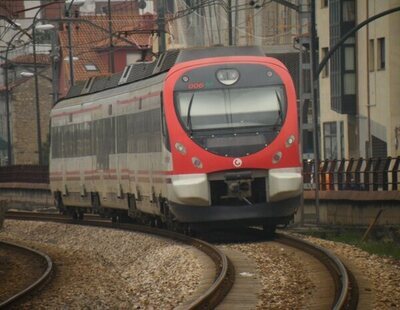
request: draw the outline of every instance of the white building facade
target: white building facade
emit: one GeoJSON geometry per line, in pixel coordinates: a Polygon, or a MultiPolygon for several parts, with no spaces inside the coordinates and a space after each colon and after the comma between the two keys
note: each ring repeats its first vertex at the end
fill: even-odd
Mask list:
{"type": "MultiPolygon", "coordinates": [[[[326,68],[322,71],[319,79],[320,93],[319,99],[320,105],[321,157],[327,159],[383,157],[390,156],[395,157],[400,155],[400,39],[398,32],[400,25],[400,12],[396,12],[380,18],[361,28],[354,36],[349,38],[342,47],[334,54],[326,68]]],[[[321,61],[331,47],[350,29],[368,18],[395,7],[400,7],[400,0],[330,0],[316,0],[316,8],[317,30],[319,41],[319,61],[321,61]]]]}

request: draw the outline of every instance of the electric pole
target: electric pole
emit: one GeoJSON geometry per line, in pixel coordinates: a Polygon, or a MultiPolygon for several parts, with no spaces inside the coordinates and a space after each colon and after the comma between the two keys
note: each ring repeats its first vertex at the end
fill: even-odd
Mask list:
{"type": "Polygon", "coordinates": [[[158,27],[159,45],[159,53],[165,52],[166,50],[166,44],[165,25],[165,5],[164,0],[159,0],[158,3],[158,8],[157,10],[158,14],[157,23],[158,27]]]}
{"type": "Polygon", "coordinates": [[[115,72],[114,53],[113,41],[112,22],[112,13],[111,0],[108,0],[108,13],[109,37],[109,50],[110,48],[109,55],[109,71],[110,73],[114,73],[115,72]]]}
{"type": "Polygon", "coordinates": [[[228,42],[229,46],[232,46],[233,44],[233,40],[232,17],[232,0],[228,0],[227,3],[228,22],[228,42]]]}

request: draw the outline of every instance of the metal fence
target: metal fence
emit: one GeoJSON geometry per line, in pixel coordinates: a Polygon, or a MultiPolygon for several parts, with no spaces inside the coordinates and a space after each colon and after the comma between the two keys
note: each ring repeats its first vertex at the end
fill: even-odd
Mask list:
{"type": "Polygon", "coordinates": [[[15,165],[13,166],[6,166],[0,167],[0,183],[42,183],[46,184],[49,183],[49,166],[27,165],[15,165]]]}
{"type": "MultiPolygon", "coordinates": [[[[399,178],[399,173],[400,157],[395,158],[389,157],[387,158],[374,158],[366,159],[360,158],[358,159],[326,160],[319,163],[318,175],[320,184],[319,189],[323,191],[339,191],[343,190],[372,191],[383,191],[400,190],[398,182],[399,178]]],[[[303,161],[304,189],[315,189],[314,172],[314,161],[303,161]]]]}
{"type": "MultiPolygon", "coordinates": [[[[383,191],[400,190],[400,185],[398,184],[400,177],[400,156],[396,158],[380,158],[360,159],[324,160],[319,163],[318,175],[320,184],[319,189],[323,191],[339,191],[343,190],[372,191],[383,191]]],[[[19,183],[49,183],[49,173],[48,166],[26,165],[0,166],[0,183],[12,182],[19,183]]],[[[303,163],[304,190],[315,189],[314,162],[305,160],[303,163]]]]}

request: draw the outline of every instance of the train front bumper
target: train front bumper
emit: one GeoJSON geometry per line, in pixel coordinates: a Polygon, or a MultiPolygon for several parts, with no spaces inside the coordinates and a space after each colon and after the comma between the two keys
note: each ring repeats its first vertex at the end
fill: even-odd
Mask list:
{"type": "Polygon", "coordinates": [[[300,196],[297,197],[278,202],[264,203],[240,206],[216,206],[204,207],[184,205],[170,204],[169,209],[176,219],[176,220],[182,223],[222,222],[238,222],[252,224],[261,224],[265,222],[265,220],[276,220],[277,224],[284,224],[288,222],[287,220],[292,218],[300,203],[300,196]]]}
{"type": "Polygon", "coordinates": [[[272,202],[286,199],[297,196],[301,194],[303,190],[303,184],[302,169],[299,167],[292,168],[286,168],[272,169],[268,171],[267,193],[268,201],[272,202]]]}
{"type": "MultiPolygon", "coordinates": [[[[172,176],[168,191],[169,195],[168,200],[170,205],[170,209],[178,221],[185,222],[194,222],[236,220],[281,217],[285,217],[293,215],[298,205],[298,199],[301,195],[303,188],[301,168],[286,168],[265,170],[264,172],[256,171],[252,171],[252,174],[265,178],[265,200],[253,204],[233,205],[235,206],[220,204],[216,205],[212,203],[209,176],[206,174],[199,174],[177,175],[172,176]],[[290,202],[295,200],[295,204],[290,202]]],[[[220,173],[221,182],[225,182],[226,174],[220,173]]],[[[213,178],[215,181],[215,174],[213,178]]]]}
{"type": "MultiPolygon", "coordinates": [[[[207,174],[188,174],[186,175],[173,175],[171,178],[171,183],[168,191],[169,195],[168,200],[176,204],[181,205],[204,206],[212,206],[209,179],[207,174]]],[[[266,180],[265,184],[266,198],[267,202],[276,202],[298,196],[303,192],[303,185],[301,168],[297,167],[287,168],[271,169],[265,172],[265,176],[266,180]]],[[[223,179],[223,173],[221,173],[221,178],[223,179]]]]}

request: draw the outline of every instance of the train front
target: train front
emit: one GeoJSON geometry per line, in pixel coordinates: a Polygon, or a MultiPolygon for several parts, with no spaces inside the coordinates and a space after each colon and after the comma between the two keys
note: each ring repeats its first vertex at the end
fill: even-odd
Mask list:
{"type": "Polygon", "coordinates": [[[178,221],[188,223],[211,222],[230,222],[248,224],[285,224],[291,220],[298,206],[303,187],[299,149],[297,110],[295,90],[290,76],[283,64],[273,58],[252,56],[233,56],[227,57],[205,58],[177,64],[168,73],[163,95],[166,124],[165,132],[170,150],[166,158],[171,169],[168,173],[168,197],[169,209],[178,221]]]}

